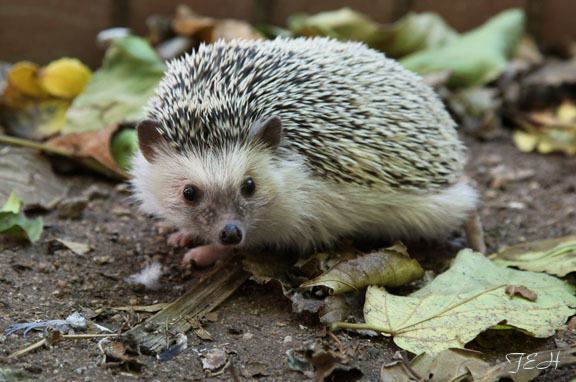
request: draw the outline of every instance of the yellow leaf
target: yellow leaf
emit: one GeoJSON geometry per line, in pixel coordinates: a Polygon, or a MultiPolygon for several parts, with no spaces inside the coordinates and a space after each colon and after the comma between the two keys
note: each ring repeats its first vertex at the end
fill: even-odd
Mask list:
{"type": "Polygon", "coordinates": [[[38,112],[46,116],[46,117],[38,121],[37,129],[36,130],[40,135],[44,137],[53,135],[59,132],[64,128],[66,119],[66,113],[70,105],[69,101],[52,99],[40,103],[36,105],[38,112]]]}
{"type": "Polygon", "coordinates": [[[20,136],[35,140],[40,140],[54,135],[59,132],[65,127],[66,115],[70,102],[66,100],[50,98],[48,99],[29,99],[25,100],[15,108],[6,108],[3,113],[3,118],[10,131],[15,132],[20,136]]]}
{"type": "Polygon", "coordinates": [[[544,154],[548,154],[552,152],[556,149],[556,147],[552,142],[545,140],[540,140],[542,141],[538,142],[537,149],[539,153],[544,154]]]}
{"type": "Polygon", "coordinates": [[[24,95],[35,97],[43,97],[47,95],[45,91],[40,85],[38,75],[39,67],[34,63],[26,61],[22,61],[13,65],[9,71],[7,77],[10,85],[24,95]]]}
{"type": "Polygon", "coordinates": [[[564,123],[570,123],[576,119],[576,106],[569,100],[564,100],[558,108],[556,112],[556,115],[559,120],[564,123]]]}
{"type": "Polygon", "coordinates": [[[52,62],[40,71],[40,84],[48,93],[54,96],[64,98],[72,98],[78,95],[83,91],[91,77],[91,72],[89,68],[76,59],[70,58],[63,58],[52,62]]]}
{"type": "Polygon", "coordinates": [[[518,149],[523,152],[530,152],[534,150],[538,144],[539,140],[537,136],[526,132],[517,130],[513,135],[513,140],[518,149]]]}

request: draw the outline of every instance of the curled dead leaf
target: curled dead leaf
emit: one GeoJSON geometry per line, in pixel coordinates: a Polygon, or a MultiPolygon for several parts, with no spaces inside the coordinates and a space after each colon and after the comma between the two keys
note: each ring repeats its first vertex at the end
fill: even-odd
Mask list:
{"type": "Polygon", "coordinates": [[[328,271],[313,279],[305,282],[300,286],[303,288],[308,288],[321,285],[330,288],[334,294],[338,294],[360,289],[369,285],[396,287],[406,284],[423,276],[423,270],[417,261],[409,257],[405,246],[398,242],[394,246],[360,256],[354,259],[342,261],[328,271]]]}
{"type": "Polygon", "coordinates": [[[521,286],[515,285],[508,285],[505,290],[505,293],[512,297],[517,296],[522,297],[530,301],[536,301],[537,299],[537,294],[528,288],[524,286],[520,285],[521,286]]]}

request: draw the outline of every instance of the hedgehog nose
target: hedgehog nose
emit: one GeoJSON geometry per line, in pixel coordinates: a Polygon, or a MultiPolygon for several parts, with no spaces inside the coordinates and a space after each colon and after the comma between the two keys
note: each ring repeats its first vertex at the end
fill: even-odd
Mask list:
{"type": "Polygon", "coordinates": [[[238,226],[234,224],[226,224],[221,232],[220,231],[219,238],[221,244],[226,245],[235,245],[240,243],[242,239],[242,232],[238,226]]]}

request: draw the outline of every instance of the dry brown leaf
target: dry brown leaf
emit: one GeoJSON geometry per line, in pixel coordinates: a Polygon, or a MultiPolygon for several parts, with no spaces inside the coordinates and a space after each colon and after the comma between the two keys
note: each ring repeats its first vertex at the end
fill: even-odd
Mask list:
{"type": "Polygon", "coordinates": [[[397,287],[408,283],[423,276],[423,270],[417,261],[409,257],[405,247],[402,243],[398,243],[391,247],[382,249],[378,251],[359,256],[353,259],[342,261],[328,271],[313,279],[303,283],[300,287],[307,288],[321,285],[332,289],[333,293],[338,294],[360,289],[369,285],[397,287]]]}
{"type": "Polygon", "coordinates": [[[212,43],[220,39],[226,40],[241,39],[247,40],[256,39],[263,39],[262,35],[255,30],[250,24],[244,21],[232,19],[216,19],[199,15],[186,6],[179,6],[176,11],[176,15],[172,23],[173,30],[180,36],[197,39],[208,43],[212,43]]]}
{"type": "Polygon", "coordinates": [[[226,19],[222,20],[219,20],[210,31],[210,33],[206,33],[207,31],[200,33],[201,40],[212,43],[220,39],[227,41],[235,39],[252,40],[263,39],[262,35],[257,32],[249,23],[243,21],[231,19],[226,19]]]}
{"type": "Polygon", "coordinates": [[[537,299],[537,294],[528,288],[524,286],[510,285],[508,285],[505,290],[505,293],[512,297],[517,296],[523,297],[524,298],[530,301],[536,301],[537,299]]]}
{"type": "Polygon", "coordinates": [[[141,372],[145,366],[144,364],[137,359],[136,355],[137,353],[131,349],[127,348],[125,344],[118,342],[102,341],[99,346],[104,355],[104,361],[101,367],[110,368],[124,368],[134,372],[141,372]]]}
{"type": "Polygon", "coordinates": [[[202,327],[200,327],[194,330],[194,331],[197,336],[201,339],[205,341],[213,341],[213,338],[210,332],[204,328],[202,327]]]}
{"type": "Polygon", "coordinates": [[[200,31],[213,28],[218,20],[210,17],[204,17],[197,14],[191,10],[188,6],[181,5],[177,7],[175,18],[172,22],[172,29],[178,34],[185,37],[192,37],[200,31]]]}
{"type": "Polygon", "coordinates": [[[46,144],[50,147],[60,149],[69,152],[74,155],[81,158],[92,158],[118,175],[125,177],[126,173],[117,165],[112,156],[110,150],[110,146],[112,138],[119,129],[120,125],[114,124],[104,129],[96,131],[89,131],[62,135],[49,140],[46,144]]]}

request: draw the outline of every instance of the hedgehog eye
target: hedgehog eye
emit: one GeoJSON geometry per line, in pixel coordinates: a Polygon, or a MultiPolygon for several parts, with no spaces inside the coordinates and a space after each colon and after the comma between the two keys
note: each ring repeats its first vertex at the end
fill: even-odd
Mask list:
{"type": "Polygon", "coordinates": [[[183,196],[187,201],[192,202],[196,200],[199,194],[197,188],[192,185],[186,185],[183,190],[182,192],[183,196]]]}
{"type": "Polygon", "coordinates": [[[256,187],[255,183],[252,177],[247,177],[243,182],[241,189],[242,194],[246,197],[253,195],[255,191],[256,187]]]}

